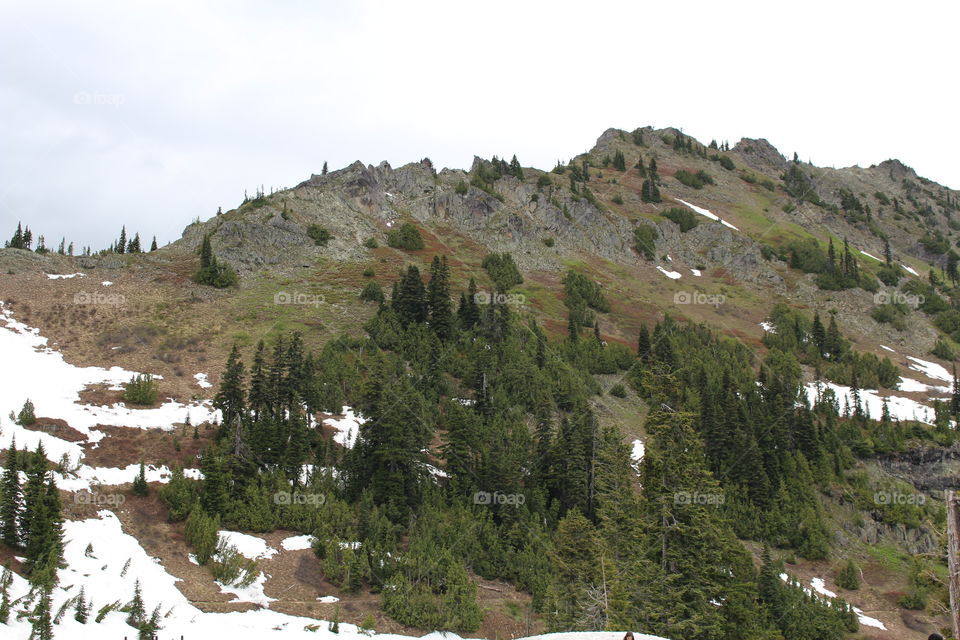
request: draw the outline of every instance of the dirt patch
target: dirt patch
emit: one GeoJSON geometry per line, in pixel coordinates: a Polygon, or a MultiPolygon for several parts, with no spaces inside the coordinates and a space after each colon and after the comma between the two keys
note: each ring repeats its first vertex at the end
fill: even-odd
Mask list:
{"type": "Polygon", "coordinates": [[[210,443],[214,434],[214,429],[201,426],[197,429],[198,439],[193,438],[194,429],[181,423],[172,430],[101,426],[95,428],[105,433],[106,437],[94,444],[88,443],[84,444],[84,463],[96,467],[122,467],[142,461],[147,464],[172,466],[179,464],[186,468],[196,466],[197,454],[210,443]]]}
{"type": "Polygon", "coordinates": [[[23,428],[33,431],[43,432],[69,442],[79,442],[87,440],[87,436],[73,428],[64,419],[42,417],[38,417],[35,423],[23,428]]]}

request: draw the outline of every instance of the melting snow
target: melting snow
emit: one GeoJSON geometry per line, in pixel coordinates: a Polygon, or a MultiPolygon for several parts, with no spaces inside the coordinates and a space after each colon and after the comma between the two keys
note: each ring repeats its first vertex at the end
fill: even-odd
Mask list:
{"type": "Polygon", "coordinates": [[[27,430],[9,420],[9,411],[19,411],[27,397],[33,401],[38,416],[62,419],[92,442],[98,441],[103,435],[93,427],[101,425],[127,427],[172,429],[189,414],[194,424],[217,419],[220,413],[207,405],[185,405],[169,399],[158,408],[144,409],[129,409],[122,402],[109,406],[80,405],[80,392],[89,385],[106,384],[117,390],[136,373],[121,368],[77,367],[66,362],[61,353],[50,348],[46,337],[41,336],[38,329],[29,327],[15,320],[11,311],[0,302],[0,350],[6,362],[16,362],[17,367],[0,367],[0,447],[7,447],[14,436],[19,446],[35,447],[42,441],[50,459],[55,461],[67,454],[73,463],[79,463],[83,451],[78,443],[68,442],[48,433],[27,430]]]}
{"type": "Polygon", "coordinates": [[[643,441],[639,439],[635,439],[632,443],[631,459],[635,462],[639,462],[643,459],[645,452],[645,447],[643,441]]]}
{"type": "Polygon", "coordinates": [[[952,382],[953,378],[952,374],[945,368],[941,365],[928,361],[923,360],[912,356],[907,356],[908,360],[913,361],[909,364],[909,368],[922,373],[931,378],[948,382],[952,382]]]}
{"type": "Polygon", "coordinates": [[[697,277],[700,277],[702,274],[700,270],[691,268],[690,270],[693,275],[697,277]]]}
{"type": "Polygon", "coordinates": [[[299,535],[286,538],[281,542],[281,547],[285,550],[291,551],[298,550],[310,549],[315,539],[315,537],[311,535],[299,535]]]}
{"type": "Polygon", "coordinates": [[[344,417],[340,419],[334,418],[328,418],[323,420],[323,424],[327,424],[338,431],[333,437],[334,440],[346,448],[351,448],[355,444],[360,425],[367,421],[359,414],[355,413],[353,409],[348,406],[343,406],[342,411],[344,417]]]}
{"type": "Polygon", "coordinates": [[[718,222],[734,230],[740,231],[737,227],[722,219],[708,210],[689,203],[681,199],[677,198],[676,200],[680,202],[695,212],[710,219],[718,222]]]}
{"type": "Polygon", "coordinates": [[[46,274],[49,279],[70,279],[76,277],[85,277],[86,274],[77,272],[79,273],[67,274],[46,274]]]}
{"type": "Polygon", "coordinates": [[[102,281],[102,286],[109,287],[107,286],[112,286],[114,283],[110,281],[102,281]]]}
{"type": "Polygon", "coordinates": [[[279,551],[268,546],[265,540],[256,536],[239,532],[226,530],[221,530],[218,535],[229,545],[234,546],[241,555],[254,560],[264,558],[269,559],[279,551]]]}
{"type": "Polygon", "coordinates": [[[681,278],[680,272],[667,270],[659,266],[655,268],[669,278],[673,279],[677,279],[681,278]]]}
{"type": "Polygon", "coordinates": [[[880,262],[884,262],[881,259],[865,251],[860,250],[860,253],[868,257],[880,262]]]}
{"type": "MultiPolygon", "coordinates": [[[[914,420],[933,425],[934,413],[932,408],[914,400],[898,396],[886,396],[887,404],[891,417],[904,421],[914,420]]],[[[862,409],[873,419],[880,419],[882,414],[883,400],[876,390],[862,389],[859,392],[862,409]]],[[[836,396],[841,414],[847,404],[853,412],[853,399],[850,393],[850,387],[835,384],[828,382],[821,382],[820,386],[823,392],[831,388],[836,396]]],[[[817,382],[812,382],[806,385],[807,396],[810,403],[814,404],[817,399],[817,382]]]]}
{"type": "Polygon", "coordinates": [[[765,332],[771,333],[775,333],[775,326],[769,322],[764,321],[759,323],[759,326],[761,326],[765,332]]]}
{"type": "Polygon", "coordinates": [[[906,271],[915,276],[919,276],[920,274],[912,268],[906,265],[901,263],[901,265],[906,271]]]}
{"type": "Polygon", "coordinates": [[[210,388],[213,386],[208,380],[208,375],[205,373],[198,373],[193,376],[197,381],[197,385],[203,388],[210,388]]]}
{"type": "Polygon", "coordinates": [[[889,347],[884,345],[880,345],[880,347],[890,352],[896,353],[897,352],[893,349],[889,347]]]}

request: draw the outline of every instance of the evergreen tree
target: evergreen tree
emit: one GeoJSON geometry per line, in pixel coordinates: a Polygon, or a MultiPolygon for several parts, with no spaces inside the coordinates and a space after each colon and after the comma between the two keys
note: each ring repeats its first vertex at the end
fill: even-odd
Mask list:
{"type": "Polygon", "coordinates": [[[233,425],[235,420],[246,414],[244,386],[245,370],[237,345],[234,345],[229,355],[218,392],[214,397],[213,406],[221,411],[223,426],[233,425]]]}
{"type": "Polygon", "coordinates": [[[40,597],[37,605],[34,609],[31,616],[31,632],[28,640],[53,640],[51,605],[51,593],[52,587],[49,585],[43,585],[40,589],[40,597]]]}
{"type": "Polygon", "coordinates": [[[85,594],[85,589],[82,585],[76,601],[74,619],[82,624],[86,624],[89,614],[89,606],[90,604],[87,600],[85,594]]]}
{"type": "Polygon", "coordinates": [[[826,332],[824,328],[818,312],[815,312],[812,326],[811,335],[813,343],[816,346],[818,357],[823,357],[826,350],[826,332]]]}
{"type": "Polygon", "coordinates": [[[7,624],[9,617],[11,603],[10,598],[10,590],[13,580],[13,574],[9,567],[4,564],[2,575],[0,575],[0,624],[7,624]]]}
{"type": "Polygon", "coordinates": [[[115,245],[115,252],[120,254],[124,254],[127,249],[127,237],[125,229],[125,226],[123,226],[120,236],[118,240],[115,245]]]}
{"type": "Polygon", "coordinates": [[[466,295],[461,294],[460,303],[457,314],[463,328],[468,330],[474,326],[479,322],[480,316],[479,308],[476,300],[477,294],[477,286],[474,278],[470,277],[468,288],[466,295]]]}
{"type": "Polygon", "coordinates": [[[138,475],[134,478],[132,489],[134,494],[140,496],[146,496],[149,492],[149,487],[145,475],[145,466],[143,461],[141,459],[138,475]]]}
{"type": "Polygon", "coordinates": [[[266,363],[266,354],[264,340],[259,340],[251,369],[251,377],[248,398],[248,405],[253,414],[253,418],[256,423],[269,409],[270,404],[269,391],[266,363]]]}
{"type": "Polygon", "coordinates": [[[398,314],[402,324],[421,323],[427,319],[427,309],[425,297],[425,289],[418,268],[411,264],[401,279],[398,287],[397,294],[391,302],[393,308],[398,314]]]}
{"type": "Polygon", "coordinates": [[[649,362],[652,354],[651,340],[648,328],[646,323],[643,323],[640,329],[638,341],[638,357],[644,362],[649,362]]]}
{"type": "Polygon", "coordinates": [[[11,240],[6,245],[11,248],[22,249],[26,248],[24,241],[24,235],[22,227],[20,222],[18,222],[17,228],[11,240]]]}
{"type": "Polygon", "coordinates": [[[0,500],[0,540],[12,548],[19,548],[22,539],[19,525],[22,517],[23,497],[19,477],[18,455],[15,439],[7,451],[0,500]]]}
{"type": "Polygon", "coordinates": [[[327,175],[328,171],[328,164],[325,160],[322,167],[322,171],[321,175],[327,175]]]}
{"type": "Polygon", "coordinates": [[[158,248],[157,241],[155,236],[154,235],[150,246],[150,251],[152,252],[157,250],[158,248]]]}
{"type": "Polygon", "coordinates": [[[132,253],[134,254],[142,252],[140,238],[139,233],[135,233],[134,237],[128,242],[127,249],[127,253],[132,253]]]}
{"type": "Polygon", "coordinates": [[[441,258],[434,256],[431,268],[431,278],[427,288],[426,302],[428,316],[431,328],[441,340],[446,340],[451,336],[453,329],[453,316],[450,303],[449,280],[449,272],[446,255],[441,258]]]}
{"type": "Polygon", "coordinates": [[[127,622],[131,627],[139,628],[145,622],[146,618],[145,605],[143,600],[141,587],[139,579],[136,579],[133,597],[126,607],[128,613],[127,622]]]}

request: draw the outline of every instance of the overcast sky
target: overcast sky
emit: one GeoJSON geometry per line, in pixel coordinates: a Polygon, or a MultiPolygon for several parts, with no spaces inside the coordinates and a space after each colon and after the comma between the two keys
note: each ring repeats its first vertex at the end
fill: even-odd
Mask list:
{"type": "Polygon", "coordinates": [[[605,129],[676,126],[703,141],[765,136],[788,157],[795,152],[821,166],[868,166],[895,156],[933,180],[960,189],[957,112],[957,34],[960,3],[950,2],[605,2],[440,1],[286,2],[1,2],[0,7],[0,236],[8,237],[20,218],[54,246],[62,236],[99,250],[118,234],[121,225],[164,243],[176,239],[189,221],[237,206],[245,190],[296,185],[328,161],[332,170],[355,161],[398,165],[428,156],[440,167],[469,167],[473,156],[517,155],[524,165],[546,168],[589,148],[605,129]]]}

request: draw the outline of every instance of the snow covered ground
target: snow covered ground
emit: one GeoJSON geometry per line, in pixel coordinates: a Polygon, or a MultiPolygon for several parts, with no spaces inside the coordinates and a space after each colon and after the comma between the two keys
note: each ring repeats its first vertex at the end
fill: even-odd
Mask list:
{"type": "Polygon", "coordinates": [[[338,431],[333,437],[334,440],[346,448],[352,448],[356,441],[360,425],[367,421],[359,414],[354,412],[352,408],[348,406],[343,406],[342,411],[344,417],[340,419],[334,418],[328,418],[323,420],[323,424],[329,425],[338,431]]]}
{"type": "Polygon", "coordinates": [[[80,405],[80,392],[89,385],[106,384],[117,389],[137,373],[120,368],[78,367],[66,362],[61,353],[50,348],[46,337],[41,336],[39,331],[15,320],[11,311],[0,302],[0,349],[5,361],[17,365],[0,367],[0,447],[7,447],[15,436],[19,447],[35,448],[42,441],[49,458],[56,462],[66,453],[74,464],[79,463],[82,453],[80,446],[49,434],[25,429],[13,423],[9,418],[10,411],[18,412],[27,398],[34,401],[36,416],[61,419],[95,443],[104,435],[93,427],[99,425],[171,429],[189,415],[192,423],[196,424],[217,419],[220,414],[208,404],[182,404],[169,399],[158,408],[144,409],[131,409],[120,403],[109,406],[80,405]]]}
{"type": "Polygon", "coordinates": [[[911,362],[909,368],[922,373],[931,378],[934,379],[952,383],[953,379],[952,373],[943,366],[933,362],[927,361],[911,356],[906,356],[911,362]]]}
{"type": "Polygon", "coordinates": [[[860,253],[879,262],[882,262],[882,260],[871,254],[865,251],[860,250],[860,253]]]}
{"type": "MultiPolygon", "coordinates": [[[[359,640],[365,637],[354,624],[340,623],[339,635],[331,634],[325,621],[280,613],[268,609],[271,599],[265,597],[260,603],[263,608],[244,612],[222,613],[205,613],[193,606],[176,586],[178,579],[167,573],[159,562],[148,555],[136,539],[123,532],[119,519],[111,511],[100,511],[97,518],[65,522],[65,557],[69,567],[59,570],[59,585],[53,593],[53,612],[57,611],[65,601],[77,595],[82,587],[91,603],[89,622],[85,626],[73,620],[73,609],[68,610],[54,630],[54,638],[69,639],[86,637],[111,638],[136,637],[136,631],[125,623],[126,614],[119,611],[109,612],[99,624],[93,621],[101,607],[117,601],[121,607],[132,599],[135,581],[139,579],[148,613],[159,605],[163,628],[159,638],[215,638],[228,637],[232,640],[259,640],[263,638],[302,640],[359,640]]],[[[28,638],[30,631],[29,622],[16,616],[19,607],[15,606],[8,626],[0,627],[5,638],[28,638]]],[[[28,583],[16,574],[11,590],[12,600],[27,595],[28,583]]],[[[460,637],[452,634],[429,634],[433,640],[456,640],[460,637]]],[[[390,634],[376,636],[384,640],[400,640],[407,637],[390,634]]],[[[252,594],[263,593],[261,577],[258,590],[256,583],[247,590],[252,594]]],[[[242,590],[233,590],[239,592],[238,599],[245,602],[250,594],[242,590]]]]}
{"type": "Polygon", "coordinates": [[[658,266],[655,268],[666,276],[671,279],[677,279],[681,278],[681,274],[677,271],[667,270],[660,266],[658,266]]]}
{"type": "MultiPolygon", "coordinates": [[[[817,577],[811,578],[811,588],[801,586],[806,593],[812,596],[814,592],[828,598],[837,598],[837,593],[826,589],[824,579],[817,577]]],[[[863,611],[856,607],[852,607],[856,614],[861,625],[873,627],[885,631],[887,630],[884,624],[875,618],[864,615],[863,611]]],[[[789,576],[785,573],[780,573],[780,579],[787,582],[789,576]]]]}
{"type": "Polygon", "coordinates": [[[310,549],[315,539],[313,535],[304,535],[292,536],[284,539],[280,544],[283,549],[288,551],[310,549]]]}
{"type": "Polygon", "coordinates": [[[919,276],[920,275],[917,271],[905,264],[901,264],[902,267],[909,273],[915,276],[919,276]]]}
{"type": "Polygon", "coordinates": [[[706,209],[697,206],[678,198],[676,200],[689,208],[695,212],[703,216],[720,223],[734,230],[739,231],[737,227],[722,219],[720,217],[706,209]]]}
{"type": "MultiPolygon", "coordinates": [[[[904,421],[918,421],[928,424],[933,424],[935,416],[933,408],[911,399],[899,396],[886,396],[887,404],[891,417],[904,421]]],[[[870,418],[879,420],[882,414],[883,399],[875,390],[861,389],[859,393],[861,405],[870,418]]],[[[831,388],[836,396],[841,414],[848,405],[852,413],[854,401],[849,387],[828,382],[820,382],[822,393],[831,388]]],[[[806,385],[807,398],[811,405],[815,404],[818,395],[817,382],[811,382],[806,385]]]]}

